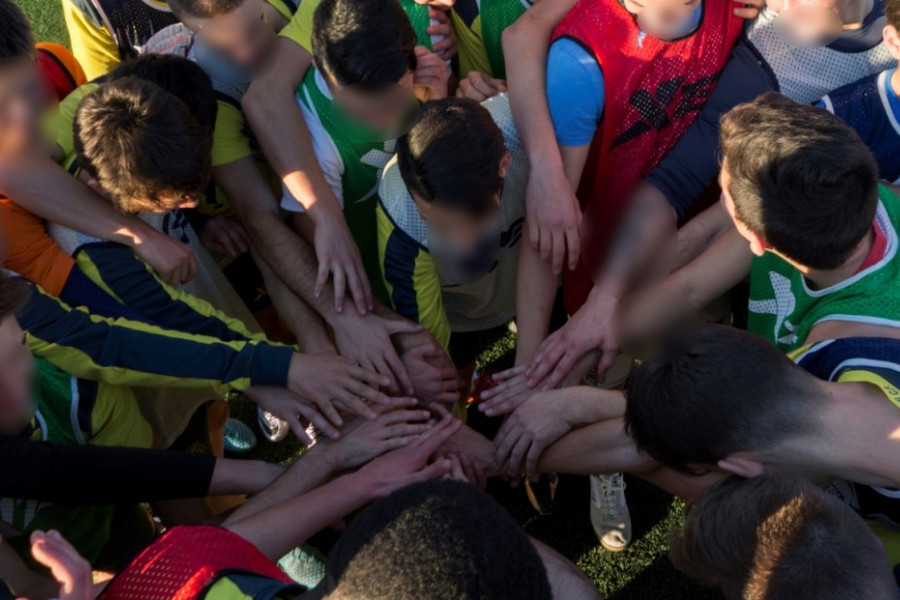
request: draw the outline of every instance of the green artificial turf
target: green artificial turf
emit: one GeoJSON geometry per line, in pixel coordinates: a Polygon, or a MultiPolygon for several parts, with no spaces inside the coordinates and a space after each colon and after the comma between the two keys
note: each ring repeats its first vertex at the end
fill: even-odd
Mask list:
{"type": "MultiPolygon", "coordinates": [[[[680,522],[683,504],[654,487],[633,478],[628,478],[627,498],[633,520],[634,541],[626,551],[613,554],[599,546],[589,521],[589,490],[587,477],[562,476],[560,482],[554,514],[540,517],[530,506],[522,489],[513,489],[499,481],[492,482],[488,491],[499,501],[506,506],[529,534],[549,544],[577,563],[596,584],[608,600],[694,600],[721,599],[720,595],[688,580],[674,569],[666,556],[667,534],[680,522]]],[[[15,0],[24,10],[31,21],[37,40],[69,43],[58,0],[15,0]]],[[[297,440],[290,439],[276,445],[263,440],[249,457],[282,463],[292,462],[303,450],[297,440]]],[[[514,334],[508,334],[482,355],[479,367],[502,368],[511,364],[511,350],[514,344],[514,334]]],[[[232,414],[255,428],[255,408],[245,400],[232,403],[232,414]]],[[[317,542],[326,546],[333,540],[333,536],[325,535],[317,542]]]]}

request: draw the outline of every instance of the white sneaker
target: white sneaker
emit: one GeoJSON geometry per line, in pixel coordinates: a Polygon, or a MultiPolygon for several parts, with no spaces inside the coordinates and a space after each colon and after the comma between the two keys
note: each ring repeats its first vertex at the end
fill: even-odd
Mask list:
{"type": "Polygon", "coordinates": [[[590,475],[591,497],[590,516],[592,525],[596,535],[602,546],[609,551],[617,552],[625,549],[632,539],[632,524],[624,492],[626,487],[622,473],[615,473],[611,475],[590,475]]]}
{"type": "Polygon", "coordinates": [[[288,423],[280,419],[271,413],[263,410],[262,408],[258,408],[258,425],[265,438],[274,443],[279,442],[286,438],[290,431],[290,427],[288,423]]]}

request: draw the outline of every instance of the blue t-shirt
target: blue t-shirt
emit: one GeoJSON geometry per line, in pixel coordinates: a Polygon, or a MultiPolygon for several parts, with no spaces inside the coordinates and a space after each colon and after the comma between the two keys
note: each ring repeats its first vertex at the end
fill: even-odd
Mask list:
{"type": "Polygon", "coordinates": [[[872,151],[878,163],[881,178],[893,183],[900,181],[900,99],[890,83],[896,68],[877,74],[868,76],[828,94],[817,105],[826,109],[839,117],[855,130],[872,151]]]}

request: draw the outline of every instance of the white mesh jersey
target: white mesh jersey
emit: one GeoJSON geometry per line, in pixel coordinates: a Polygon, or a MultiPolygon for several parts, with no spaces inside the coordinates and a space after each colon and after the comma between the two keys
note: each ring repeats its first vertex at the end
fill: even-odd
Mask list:
{"type": "MultiPolygon", "coordinates": [[[[776,78],[781,92],[799,103],[807,104],[818,101],[829,92],[867,76],[896,66],[896,60],[891,58],[884,43],[880,43],[865,51],[853,52],[843,52],[828,47],[804,48],[793,46],[784,40],[776,30],[775,23],[777,15],[767,7],[747,29],[747,38],[766,62],[776,78]]],[[[882,9],[877,4],[875,10],[882,9]]]]}
{"type": "MultiPolygon", "coordinates": [[[[439,274],[443,306],[452,332],[479,331],[503,325],[515,318],[517,262],[525,216],[525,198],[528,175],[528,161],[510,110],[508,96],[502,94],[486,101],[482,105],[488,110],[504,136],[506,148],[511,157],[510,168],[505,180],[500,203],[499,224],[501,235],[501,247],[495,268],[477,281],[457,286],[439,274]]],[[[402,179],[395,157],[385,168],[379,190],[380,206],[395,227],[412,239],[429,257],[428,229],[402,179]]],[[[436,268],[439,260],[428,261],[436,268]]],[[[380,248],[385,245],[379,240],[380,248]]]]}

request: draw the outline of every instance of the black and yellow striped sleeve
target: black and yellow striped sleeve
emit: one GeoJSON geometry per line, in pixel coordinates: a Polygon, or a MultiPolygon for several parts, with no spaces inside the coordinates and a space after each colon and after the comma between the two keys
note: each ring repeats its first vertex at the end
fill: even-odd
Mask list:
{"type": "Polygon", "coordinates": [[[16,315],[25,332],[28,345],[33,353],[76,377],[113,385],[205,389],[219,395],[231,390],[244,390],[254,385],[285,386],[293,349],[256,341],[225,341],[207,336],[187,334],[125,319],[108,319],[93,315],[82,309],[74,309],[35,286],[29,301],[16,315]]]}

